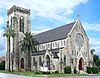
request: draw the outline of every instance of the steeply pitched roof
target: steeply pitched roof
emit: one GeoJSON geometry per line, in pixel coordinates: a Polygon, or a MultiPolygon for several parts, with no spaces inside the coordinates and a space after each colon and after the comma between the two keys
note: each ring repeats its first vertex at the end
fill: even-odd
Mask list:
{"type": "Polygon", "coordinates": [[[34,37],[37,41],[37,42],[41,44],[41,43],[45,43],[51,41],[58,40],[66,38],[68,34],[72,28],[75,23],[76,22],[72,22],[72,23],[67,24],[54,29],[47,31],[34,35],[34,37]]]}
{"type": "Polygon", "coordinates": [[[37,51],[32,53],[32,56],[43,55],[45,55],[46,51],[46,50],[42,51],[37,51]]]}
{"type": "MultiPolygon", "coordinates": [[[[45,55],[46,51],[47,50],[44,50],[40,51],[36,51],[32,52],[32,56],[43,55],[45,55]]],[[[58,58],[57,52],[58,53],[59,53],[59,49],[63,49],[61,48],[55,48],[57,49],[52,49],[50,50],[52,53],[54,57],[54,58],[58,58]]]]}

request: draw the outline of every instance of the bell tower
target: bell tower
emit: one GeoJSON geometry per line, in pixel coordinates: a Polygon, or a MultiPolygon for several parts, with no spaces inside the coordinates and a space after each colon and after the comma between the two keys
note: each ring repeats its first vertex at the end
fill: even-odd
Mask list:
{"type": "Polygon", "coordinates": [[[19,7],[15,5],[13,7],[9,9],[7,14],[8,16],[9,25],[13,26],[14,30],[18,32],[22,32],[23,33],[31,31],[30,30],[30,9],[26,9],[21,7],[19,7]],[[17,26],[14,25],[17,24],[17,26]]]}
{"type": "MultiPolygon", "coordinates": [[[[16,71],[20,69],[20,59],[21,55],[19,54],[21,54],[21,50],[19,46],[19,41],[24,37],[24,33],[29,32],[30,32],[30,9],[26,9],[21,7],[19,7],[15,5],[9,9],[7,13],[8,19],[7,24],[8,22],[8,26],[11,26],[14,31],[15,29],[16,34],[15,37],[10,39],[10,42],[7,41],[7,49],[6,57],[9,57],[8,54],[8,49],[9,51],[8,46],[11,46],[10,47],[10,70],[12,70],[16,71]],[[8,45],[9,42],[11,44],[9,45],[8,45]]],[[[9,64],[9,60],[7,61],[6,59],[6,68],[7,70],[9,66],[8,62],[9,64]]]]}

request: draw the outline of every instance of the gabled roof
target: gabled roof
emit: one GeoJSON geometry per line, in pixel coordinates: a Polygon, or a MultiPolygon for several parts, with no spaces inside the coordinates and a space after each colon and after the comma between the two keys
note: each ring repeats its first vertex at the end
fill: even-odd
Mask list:
{"type": "Polygon", "coordinates": [[[33,36],[37,41],[37,42],[41,44],[41,43],[45,43],[48,42],[62,39],[67,38],[68,34],[74,25],[76,23],[74,22],[67,24],[54,29],[40,33],[33,36]]]}

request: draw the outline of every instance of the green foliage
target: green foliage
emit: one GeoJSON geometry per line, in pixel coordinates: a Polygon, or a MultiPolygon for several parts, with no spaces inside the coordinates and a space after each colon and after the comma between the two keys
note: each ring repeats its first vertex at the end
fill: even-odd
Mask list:
{"type": "Polygon", "coordinates": [[[87,67],[87,73],[90,74],[97,74],[99,72],[98,67],[87,67]]]}
{"type": "Polygon", "coordinates": [[[94,55],[93,58],[94,63],[95,61],[95,65],[99,67],[100,63],[100,59],[98,55],[94,55]]]}
{"type": "Polygon", "coordinates": [[[5,70],[5,61],[2,61],[0,64],[0,70],[5,70]]]}
{"type": "Polygon", "coordinates": [[[100,65],[100,59],[98,59],[99,60],[96,60],[95,64],[97,64],[95,65],[99,67],[100,65]]]}
{"type": "Polygon", "coordinates": [[[9,37],[13,37],[14,38],[16,34],[15,30],[12,29],[12,26],[7,26],[7,28],[5,28],[5,32],[4,32],[3,36],[5,36],[9,38],[9,37]]]}
{"type": "Polygon", "coordinates": [[[38,43],[33,37],[30,32],[25,32],[27,33],[24,33],[25,38],[24,36],[23,40],[20,41],[20,43],[21,51],[27,54],[28,58],[28,67],[27,71],[31,71],[31,52],[36,51],[36,46],[38,43]]]}
{"type": "Polygon", "coordinates": [[[29,33],[28,32],[24,33],[25,37],[23,38],[24,39],[20,41],[20,46],[22,51],[27,52],[25,51],[30,52],[31,49],[32,53],[34,51],[36,51],[36,46],[38,43],[33,37],[29,31],[29,33]]]}
{"type": "Polygon", "coordinates": [[[94,54],[95,50],[96,49],[91,49],[91,53],[94,54]]]}
{"type": "MultiPolygon", "coordinates": [[[[5,32],[4,32],[3,36],[6,36],[8,40],[9,44],[7,45],[10,45],[10,41],[10,37],[14,38],[16,35],[16,34],[15,30],[13,30],[11,25],[10,27],[7,22],[7,28],[5,28],[5,32]]],[[[9,47],[9,51],[8,49],[9,57],[9,69],[8,69],[10,72],[10,46],[9,47]]]]}
{"type": "Polygon", "coordinates": [[[54,73],[56,74],[60,72],[58,71],[57,69],[54,73]]]}
{"type": "Polygon", "coordinates": [[[71,73],[71,67],[70,66],[66,66],[65,68],[64,66],[64,73],[69,74],[71,73]]]}
{"type": "Polygon", "coordinates": [[[100,64],[98,68],[98,69],[100,73],[100,64]]]}
{"type": "Polygon", "coordinates": [[[49,72],[41,72],[44,74],[52,74],[49,72]]]}
{"type": "Polygon", "coordinates": [[[92,67],[92,72],[93,74],[97,74],[99,71],[98,72],[98,67],[92,67]]]}
{"type": "Polygon", "coordinates": [[[74,74],[77,74],[77,70],[75,68],[74,70],[74,74]]]}
{"type": "Polygon", "coordinates": [[[91,67],[87,67],[87,71],[85,71],[89,74],[93,73],[92,72],[92,68],[91,67]]]}
{"type": "Polygon", "coordinates": [[[38,74],[42,74],[42,72],[40,71],[36,71],[33,73],[38,74]]]}
{"type": "Polygon", "coordinates": [[[38,71],[34,71],[35,74],[52,74],[50,72],[38,71]]]}

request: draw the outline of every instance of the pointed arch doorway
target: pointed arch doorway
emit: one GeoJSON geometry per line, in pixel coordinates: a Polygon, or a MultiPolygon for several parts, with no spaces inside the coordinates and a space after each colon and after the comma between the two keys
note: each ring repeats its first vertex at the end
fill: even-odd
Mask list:
{"type": "Polygon", "coordinates": [[[84,61],[83,58],[80,58],[79,63],[79,67],[78,65],[79,70],[83,70],[83,65],[84,61]]]}
{"type": "Polygon", "coordinates": [[[48,54],[46,57],[46,62],[48,69],[49,71],[50,69],[50,58],[48,54]]]}
{"type": "Polygon", "coordinates": [[[21,58],[21,69],[24,69],[24,58],[21,58]]]}

